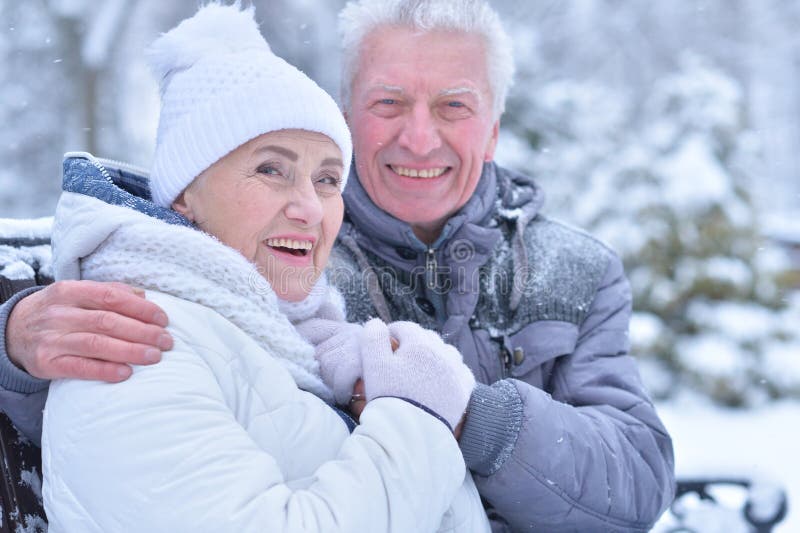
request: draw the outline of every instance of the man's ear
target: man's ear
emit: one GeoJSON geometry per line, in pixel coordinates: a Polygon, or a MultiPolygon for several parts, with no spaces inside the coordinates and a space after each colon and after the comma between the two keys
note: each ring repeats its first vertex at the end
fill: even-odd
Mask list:
{"type": "Polygon", "coordinates": [[[500,122],[499,119],[493,124],[492,131],[490,138],[488,140],[484,157],[484,162],[490,162],[493,160],[499,136],[499,124],[500,122]]]}
{"type": "Polygon", "coordinates": [[[171,208],[185,217],[190,221],[194,221],[195,217],[191,205],[187,201],[185,192],[187,190],[183,190],[178,196],[171,205],[171,208]]]}

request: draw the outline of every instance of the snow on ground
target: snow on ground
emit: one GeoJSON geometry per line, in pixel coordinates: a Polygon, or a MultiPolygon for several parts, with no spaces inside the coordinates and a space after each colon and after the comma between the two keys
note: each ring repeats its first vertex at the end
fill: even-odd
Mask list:
{"type": "MultiPolygon", "coordinates": [[[[776,533],[786,533],[800,531],[800,442],[800,401],[782,401],[747,410],[726,409],[709,404],[707,400],[685,397],[678,400],[662,403],[658,407],[662,419],[673,437],[678,477],[692,477],[715,476],[742,477],[780,484],[785,488],[790,510],[783,522],[772,531],[776,533]]],[[[734,528],[718,520],[699,531],[706,533],[717,531],[733,532],[734,528]]],[[[658,524],[663,527],[669,517],[658,524]]],[[[658,527],[653,531],[664,531],[658,527]]]]}
{"type": "Polygon", "coordinates": [[[52,216],[34,219],[20,219],[0,218],[0,238],[32,239],[45,238],[49,238],[53,220],[52,216]]]}

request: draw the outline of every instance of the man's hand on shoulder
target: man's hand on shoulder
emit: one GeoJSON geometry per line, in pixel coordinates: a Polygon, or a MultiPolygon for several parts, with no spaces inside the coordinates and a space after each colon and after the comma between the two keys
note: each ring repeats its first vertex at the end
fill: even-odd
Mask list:
{"type": "Polygon", "coordinates": [[[10,360],[33,376],[44,379],[72,378],[118,382],[127,379],[132,373],[131,364],[146,365],[160,361],[162,351],[172,349],[173,341],[165,328],[168,322],[166,314],[155,304],[145,299],[143,291],[121,283],[107,283],[88,281],[60,281],[22,299],[14,307],[9,316],[6,331],[6,349],[10,360]]]}

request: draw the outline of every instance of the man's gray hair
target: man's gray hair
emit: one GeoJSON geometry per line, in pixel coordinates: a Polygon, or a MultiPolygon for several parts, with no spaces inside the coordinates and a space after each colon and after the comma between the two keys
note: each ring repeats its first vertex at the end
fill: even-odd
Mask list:
{"type": "Polygon", "coordinates": [[[493,112],[496,120],[503,113],[508,92],[513,82],[514,62],[511,40],[503,28],[498,15],[485,0],[350,0],[339,14],[339,30],[341,35],[343,56],[342,60],[341,99],[345,110],[350,110],[352,84],[357,74],[360,47],[364,39],[375,29],[384,26],[404,27],[424,31],[458,31],[482,36],[486,44],[487,71],[493,98],[493,112]]]}

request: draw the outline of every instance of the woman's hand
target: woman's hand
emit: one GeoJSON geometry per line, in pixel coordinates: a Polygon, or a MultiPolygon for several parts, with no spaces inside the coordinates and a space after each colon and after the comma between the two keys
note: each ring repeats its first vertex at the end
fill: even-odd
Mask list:
{"type": "Polygon", "coordinates": [[[407,400],[435,414],[446,422],[454,431],[461,423],[475,383],[473,375],[463,362],[460,353],[452,346],[444,343],[436,332],[426,330],[412,322],[397,322],[387,325],[376,319],[365,324],[361,347],[363,374],[367,402],[378,397],[395,397],[407,400]],[[399,344],[396,350],[392,349],[391,339],[396,339],[399,344]]]}
{"type": "Polygon", "coordinates": [[[333,391],[335,402],[339,405],[347,406],[351,399],[356,382],[362,375],[360,347],[363,330],[363,326],[345,322],[316,318],[312,318],[297,325],[296,329],[305,340],[314,346],[316,359],[319,363],[322,381],[333,391]]]}
{"type": "Polygon", "coordinates": [[[352,395],[348,407],[349,412],[356,421],[360,421],[360,416],[367,403],[365,392],[365,388],[363,380],[359,378],[354,385],[352,395]]]}
{"type": "MultiPolygon", "coordinates": [[[[364,382],[360,377],[355,383],[351,397],[348,405],[348,409],[350,413],[357,422],[360,421],[360,416],[367,403],[364,382]]],[[[390,343],[392,351],[396,351],[400,345],[394,337],[390,338],[390,343]]],[[[458,433],[456,437],[460,436],[460,430],[463,423],[463,419],[462,422],[457,429],[458,433]]]]}

